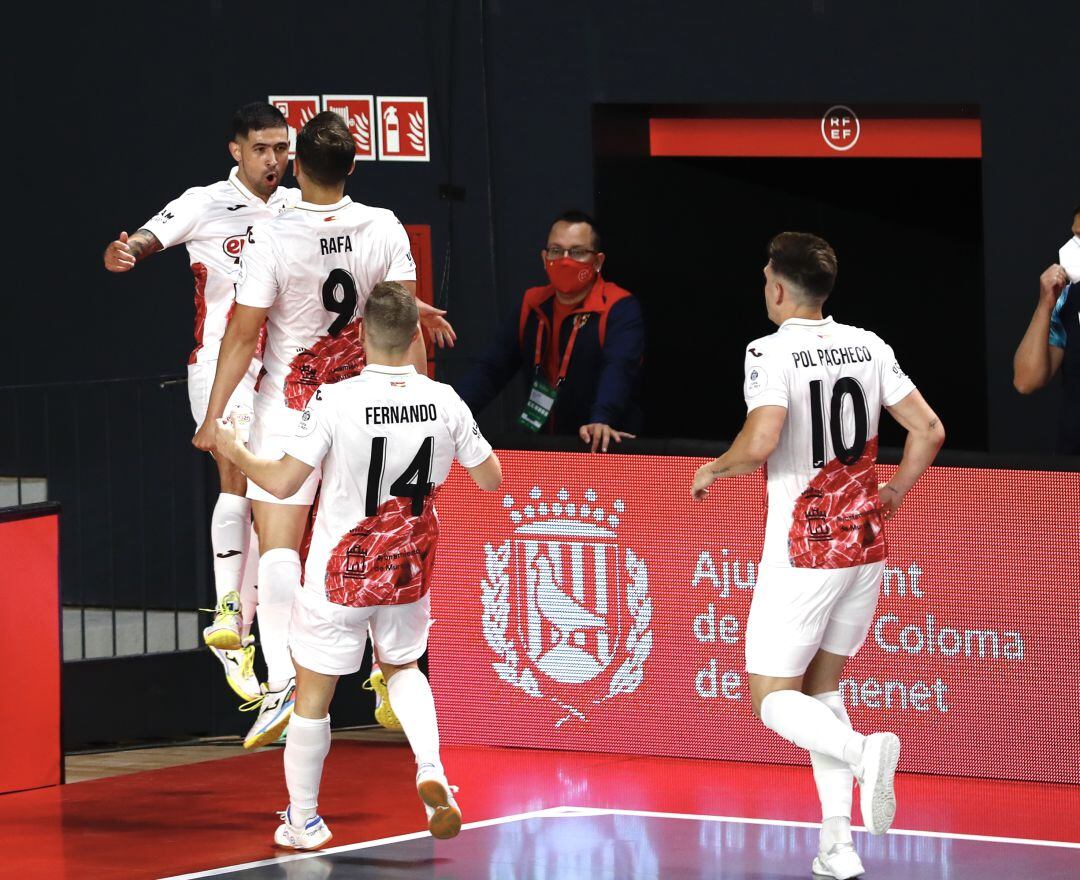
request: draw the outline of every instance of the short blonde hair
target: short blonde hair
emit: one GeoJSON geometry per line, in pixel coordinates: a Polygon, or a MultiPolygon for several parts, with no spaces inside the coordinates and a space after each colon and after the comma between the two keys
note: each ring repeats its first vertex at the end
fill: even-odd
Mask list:
{"type": "Polygon", "coordinates": [[[419,318],[415,296],[400,283],[385,280],[374,287],[366,302],[363,315],[365,335],[373,346],[391,353],[402,353],[410,347],[419,318]]]}

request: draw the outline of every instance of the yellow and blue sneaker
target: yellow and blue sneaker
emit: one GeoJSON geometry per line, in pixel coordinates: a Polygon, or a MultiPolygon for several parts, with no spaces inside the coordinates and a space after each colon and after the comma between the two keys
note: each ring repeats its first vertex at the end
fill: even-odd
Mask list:
{"type": "Polygon", "coordinates": [[[380,725],[389,730],[402,732],[403,728],[390,703],[387,685],[385,678],[379,667],[376,665],[372,667],[372,674],[363,685],[363,689],[375,692],[375,719],[380,725]]]}
{"type": "Polygon", "coordinates": [[[241,699],[248,701],[261,700],[262,691],[254,670],[253,662],[255,653],[254,638],[250,635],[244,642],[244,646],[238,650],[230,650],[210,647],[212,654],[220,661],[224,668],[228,685],[241,699]]]}
{"type": "Polygon", "coordinates": [[[258,706],[258,715],[243,743],[245,749],[259,748],[276,742],[288,726],[294,709],[296,688],[295,679],[291,679],[284,687],[277,691],[266,691],[258,701],[253,701],[241,709],[253,709],[258,706]]]}
{"type": "Polygon", "coordinates": [[[210,626],[204,628],[203,633],[204,642],[208,647],[224,650],[238,650],[243,647],[240,632],[242,618],[240,597],[238,592],[232,591],[223,596],[214,612],[214,619],[210,626]]]}

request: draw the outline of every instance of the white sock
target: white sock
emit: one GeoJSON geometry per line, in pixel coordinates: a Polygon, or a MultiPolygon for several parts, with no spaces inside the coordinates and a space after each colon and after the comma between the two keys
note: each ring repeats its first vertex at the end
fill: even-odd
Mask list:
{"type": "Polygon", "coordinates": [[[241,638],[247,638],[250,633],[252,623],[255,619],[258,600],[257,588],[259,560],[259,548],[257,535],[252,527],[250,533],[240,591],[242,618],[241,638]]]}
{"type": "Polygon", "coordinates": [[[839,720],[825,704],[796,690],[782,690],[769,693],[761,703],[761,720],[765,725],[785,739],[802,748],[844,761],[853,766],[857,765],[861,759],[864,737],[839,720]]]}
{"type": "Polygon", "coordinates": [[[441,769],[439,753],[439,737],[434,699],[428,680],[418,668],[409,668],[396,672],[387,683],[391,706],[400,721],[415,756],[417,765],[432,764],[441,769]]]}
{"type": "Polygon", "coordinates": [[[289,815],[294,826],[300,827],[317,814],[318,796],[324,762],[331,745],[330,715],[320,719],[311,719],[300,716],[294,712],[291,718],[284,753],[284,769],[290,801],[289,815]]]}
{"type": "MultiPolygon", "coordinates": [[[[852,801],[853,773],[850,764],[819,752],[811,751],[810,755],[815,781],[822,807],[823,824],[821,838],[821,850],[827,852],[836,842],[851,843],[850,824],[852,801]]],[[[837,719],[850,728],[850,722],[838,690],[815,695],[814,699],[827,706],[837,719]]]]}
{"type": "Polygon", "coordinates": [[[251,521],[249,500],[241,496],[221,492],[215,505],[211,521],[211,545],[215,555],[214,562],[215,587],[218,602],[230,591],[239,591],[251,521]]]}
{"type": "Polygon", "coordinates": [[[273,548],[261,554],[258,568],[259,602],[257,609],[261,645],[268,672],[267,681],[270,690],[276,691],[284,687],[295,674],[288,645],[288,633],[293,601],[300,586],[301,567],[298,552],[287,548],[273,548]]]}

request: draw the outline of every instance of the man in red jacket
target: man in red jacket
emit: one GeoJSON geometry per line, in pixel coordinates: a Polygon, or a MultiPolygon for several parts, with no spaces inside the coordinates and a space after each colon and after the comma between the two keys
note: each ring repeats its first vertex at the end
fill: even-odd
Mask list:
{"type": "Polygon", "coordinates": [[[579,210],[562,214],[552,226],[541,255],[550,284],[526,290],[511,319],[503,323],[488,350],[456,389],[475,413],[484,407],[523,369],[532,385],[517,423],[529,430],[554,434],[577,434],[593,450],[607,451],[611,441],[619,442],[641,428],[642,415],[637,398],[644,344],[644,323],[639,302],[626,290],[605,280],[600,273],[605,258],[595,222],[579,210]]]}

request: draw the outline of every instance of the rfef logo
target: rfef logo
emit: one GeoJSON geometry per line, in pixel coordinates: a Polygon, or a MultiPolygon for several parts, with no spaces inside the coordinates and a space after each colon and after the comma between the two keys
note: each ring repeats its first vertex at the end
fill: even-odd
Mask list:
{"type": "Polygon", "coordinates": [[[385,97],[381,96],[376,99],[380,131],[379,142],[379,159],[391,161],[430,161],[430,132],[427,97],[385,97]]]}
{"type": "Polygon", "coordinates": [[[854,111],[843,105],[835,105],[827,110],[822,118],[821,125],[822,137],[830,148],[837,151],[846,151],[855,146],[860,134],[860,123],[854,111]]]}
{"type": "Polygon", "coordinates": [[[516,529],[501,545],[485,544],[486,576],[481,585],[484,639],[499,658],[492,667],[501,680],[533,697],[551,700],[562,714],[552,721],[557,728],[572,718],[587,720],[586,711],[618,695],[634,693],[644,678],[644,665],[653,647],[652,612],[646,563],[633,550],[619,546],[617,530],[626,505],[618,499],[606,510],[594,489],[586,489],[583,498],[575,502],[563,487],[546,500],[539,486],[532,487],[527,503],[518,506],[509,494],[502,500],[516,529]]]}
{"type": "Polygon", "coordinates": [[[267,101],[282,112],[286,119],[289,131],[289,158],[295,157],[296,134],[303,126],[320,112],[320,97],[316,96],[270,96],[267,101]]]}
{"type": "Polygon", "coordinates": [[[323,108],[336,113],[346,122],[356,144],[355,161],[374,161],[376,157],[375,142],[375,133],[373,125],[374,109],[374,100],[372,95],[323,95],[323,108]]]}

